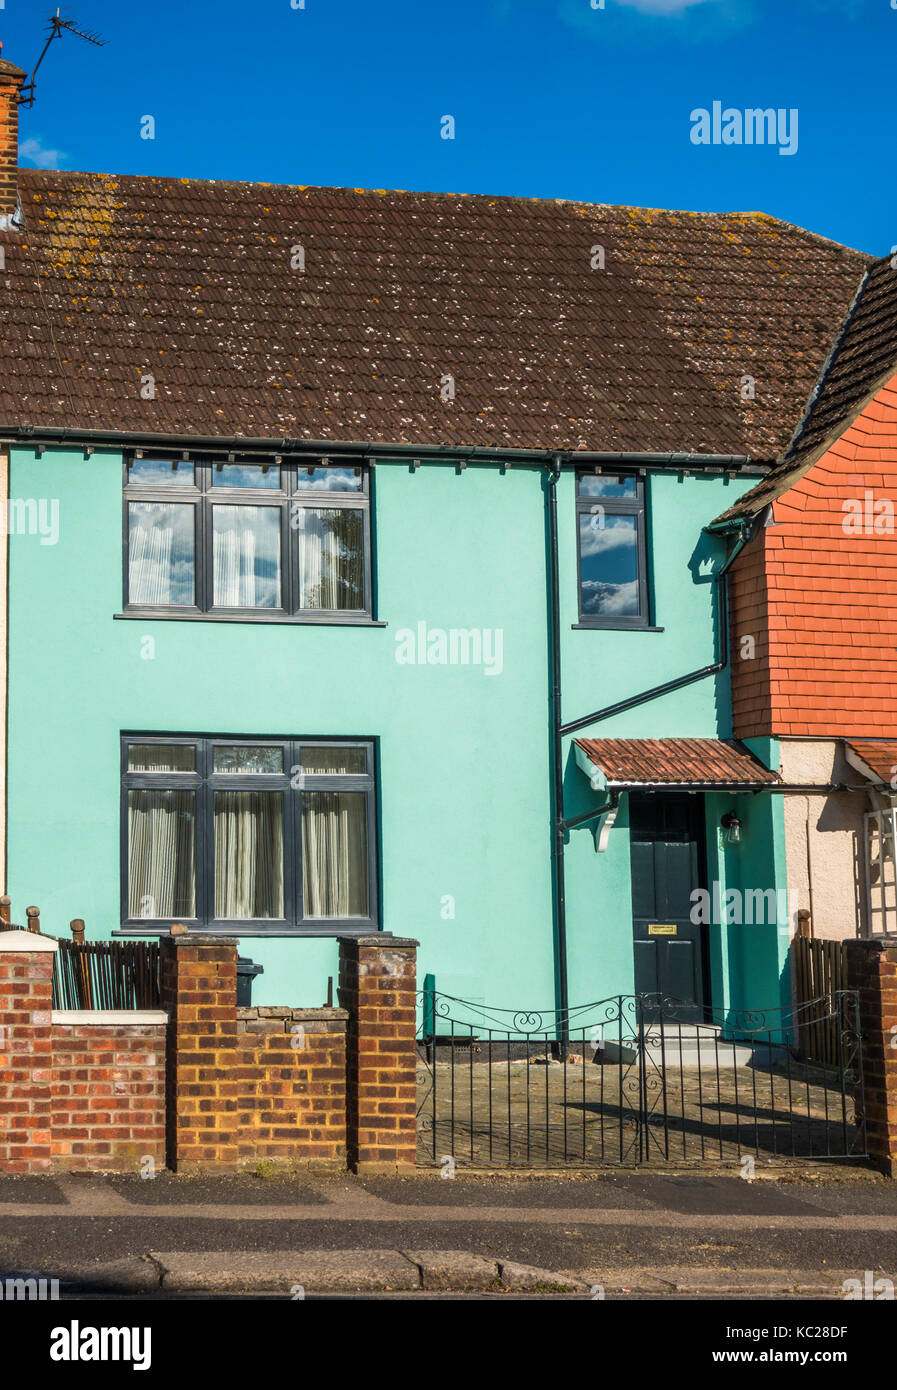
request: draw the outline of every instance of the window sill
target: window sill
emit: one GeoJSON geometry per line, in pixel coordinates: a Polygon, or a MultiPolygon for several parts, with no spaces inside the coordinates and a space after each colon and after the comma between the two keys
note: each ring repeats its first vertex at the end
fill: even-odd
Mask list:
{"type": "MultiPolygon", "coordinates": [[[[236,939],[250,937],[276,939],[302,937],[312,937],[365,936],[378,934],[381,929],[376,923],[348,924],[336,922],[325,926],[293,927],[278,926],[270,928],[256,926],[236,927],[231,924],[216,926],[189,926],[189,937],[196,939],[206,937],[232,937],[236,939]]],[[[169,935],[169,926],[138,927],[134,926],[124,926],[111,932],[112,938],[156,937],[169,935]]]]}
{"type": "Polygon", "coordinates": [[[386,622],[355,614],[343,616],[329,614],[325,616],[308,616],[271,613],[266,614],[199,612],[175,612],[165,609],[144,608],[112,614],[115,620],[211,622],[216,623],[246,623],[256,625],[313,625],[382,628],[389,626],[386,622]]]}
{"type": "Polygon", "coordinates": [[[645,632],[656,633],[665,631],[665,627],[645,624],[595,620],[576,623],[571,625],[571,630],[610,630],[636,632],[645,632]]]}

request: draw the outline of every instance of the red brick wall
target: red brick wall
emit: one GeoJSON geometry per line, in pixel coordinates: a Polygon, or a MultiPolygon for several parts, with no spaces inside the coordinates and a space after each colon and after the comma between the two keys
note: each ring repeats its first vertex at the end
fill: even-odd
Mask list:
{"type": "Polygon", "coordinates": [[[226,1171],[263,1161],[286,1165],[345,1166],[351,1133],[351,1158],[359,1167],[395,1169],[414,1164],[416,1135],[415,943],[382,935],[341,942],[340,986],[353,1009],[236,1008],[236,943],[231,939],[172,936],[162,939],[162,1005],[169,1022],[136,1022],[95,1012],[88,1023],[74,1013],[52,1016],[52,944],[47,937],[0,933],[0,1172],[37,1172],[53,1168],[140,1171],[145,1159],[181,1170],[226,1171]]]}
{"type": "Polygon", "coordinates": [[[378,1172],[411,1171],[416,1161],[416,1083],[417,1061],[416,1026],[416,941],[381,935],[340,939],[339,1000],[349,1011],[347,1042],[347,1150],[350,1165],[357,1171],[378,1172]]]}
{"type": "MultiPolygon", "coordinates": [[[[858,991],[859,1011],[859,1028],[862,1040],[863,1083],[856,1096],[856,1112],[859,1124],[864,1120],[869,1157],[890,1176],[897,1176],[897,1050],[893,1047],[897,1024],[897,949],[892,939],[846,941],[847,989],[858,991]]],[[[848,1027],[852,1027],[854,1020],[848,1015],[848,1027]]]]}
{"type": "Polygon", "coordinates": [[[197,1164],[210,1170],[234,1166],[238,1160],[238,1097],[233,1094],[233,1084],[242,1079],[235,1075],[237,1030],[236,1007],[236,945],[233,939],[207,937],[202,941],[181,936],[161,939],[161,1005],[169,1014],[167,1063],[169,1164],[179,1170],[197,1164]]]}
{"type": "Polygon", "coordinates": [[[343,1010],[271,1008],[236,1010],[236,945],[232,939],[180,937],[162,940],[162,1003],[172,1017],[168,1040],[169,1090],[169,1164],[179,1170],[225,1171],[266,1161],[288,1166],[345,1164],[346,1068],[346,1016],[343,1010]]]}
{"type": "Polygon", "coordinates": [[[240,1130],[237,1148],[239,1162],[250,1163],[266,1160],[284,1164],[346,1167],[346,1012],[341,1009],[297,1009],[293,1008],[238,1009],[235,1081],[233,1087],[240,1130]]]}
{"type": "Polygon", "coordinates": [[[897,733],[897,532],[874,529],[876,514],[872,513],[859,535],[845,532],[845,503],[859,501],[865,513],[868,491],[872,505],[884,500],[897,504],[897,376],[891,380],[806,475],[773,504],[775,526],[766,527],[738,556],[730,573],[730,597],[734,731],[736,736],[880,736],[897,733]],[[755,659],[741,657],[741,639],[748,634],[758,639],[755,659]]]}
{"type": "Polygon", "coordinates": [[[142,1160],[149,1156],[158,1169],[165,1166],[165,1023],[138,1025],[116,1023],[55,1023],[52,1029],[53,1058],[51,1123],[53,1167],[64,1169],[106,1169],[120,1172],[139,1171],[142,1160]]]}
{"type": "Polygon", "coordinates": [[[51,1165],[52,1038],[51,1015],[52,987],[52,953],[27,950],[2,953],[4,933],[0,933],[0,1170],[9,1173],[45,1172],[51,1165]]]}

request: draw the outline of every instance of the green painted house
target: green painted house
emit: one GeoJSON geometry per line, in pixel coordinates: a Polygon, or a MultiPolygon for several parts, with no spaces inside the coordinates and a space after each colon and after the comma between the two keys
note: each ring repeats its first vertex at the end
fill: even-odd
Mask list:
{"type": "Polygon", "coordinates": [[[775,743],[732,741],[725,570],[740,542],[703,529],[763,475],[789,440],[863,269],[864,257],[759,214],[697,215],[509,199],[241,185],[20,170],[20,215],[0,234],[6,274],[0,430],[9,490],[6,877],[16,916],[31,901],[52,933],[83,917],[90,938],[154,936],[180,921],[199,931],[232,933],[263,970],[253,1003],[320,1003],[336,970],[338,935],[384,930],[420,940],[420,968],[442,992],[496,1008],[569,1007],[630,991],[672,993],[692,1010],[774,1006],[788,997],[787,956],[792,929],[775,743]]]}

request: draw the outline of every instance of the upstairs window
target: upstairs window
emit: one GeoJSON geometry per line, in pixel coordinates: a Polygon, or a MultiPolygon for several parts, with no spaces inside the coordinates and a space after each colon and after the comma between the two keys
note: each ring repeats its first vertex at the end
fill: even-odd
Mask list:
{"type": "Polygon", "coordinates": [[[578,538],[579,608],[581,625],[600,627],[641,627],[649,624],[645,524],[645,492],[643,476],[631,473],[581,473],[577,477],[576,503],[578,538]]]}
{"type": "Polygon", "coordinates": [[[363,465],[191,462],[172,457],[134,457],[126,462],[124,489],[126,541],[124,599],[126,611],[162,616],[218,616],[260,620],[285,619],[350,620],[371,615],[369,472],[363,465]]]}

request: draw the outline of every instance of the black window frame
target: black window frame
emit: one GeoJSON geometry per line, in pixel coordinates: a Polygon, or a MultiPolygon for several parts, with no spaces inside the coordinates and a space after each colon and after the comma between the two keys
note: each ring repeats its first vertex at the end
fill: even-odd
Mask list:
{"type": "Polygon", "coordinates": [[[327,936],[379,932],[379,865],[378,740],[374,737],[344,737],[205,734],[165,734],[130,731],[121,734],[120,889],[120,933],[149,935],[167,933],[174,922],[181,922],[195,932],[232,936],[327,936]],[[218,919],[214,918],[214,794],[216,790],[279,790],[283,792],[283,882],[285,914],[283,918],[218,919]],[[143,789],[196,791],[194,855],[196,868],[195,917],[134,918],[129,916],[128,851],[128,791],[143,789]],[[301,858],[301,798],[305,791],[353,791],[366,795],[368,917],[328,918],[306,917],[303,912],[301,858]],[[279,747],[283,750],[283,774],[214,773],[214,749],[223,745],[279,747]],[[194,772],[133,772],[128,770],[128,749],[132,745],[191,746],[195,749],[194,772]],[[299,773],[302,747],[362,748],[365,752],[365,774],[299,773]]]}
{"type": "Polygon", "coordinates": [[[275,623],[365,625],[374,622],[371,465],[354,456],[337,461],[314,457],[302,460],[242,458],[231,460],[218,457],[180,459],[175,453],[131,451],[123,457],[123,530],[122,617],[275,623]],[[213,601],[213,505],[266,506],[280,509],[280,604],[260,608],[216,606],[213,601]],[[158,605],[131,603],[129,595],[129,504],[133,502],[176,503],[194,506],[194,603],[187,605],[158,605]],[[325,510],[349,509],[361,512],[362,535],[363,607],[348,609],[300,608],[298,547],[291,539],[297,530],[292,521],[297,508],[325,510]],[[214,485],[212,476],[230,467],[260,466],[280,470],[280,488],[261,488],[214,485]],[[168,463],[174,472],[180,464],[193,470],[193,483],[169,484],[131,482],[130,468],[135,459],[168,463]],[[319,469],[352,470],[360,480],[358,491],[331,491],[303,486],[303,479],[319,469]]]}
{"type": "Polygon", "coordinates": [[[608,468],[586,468],[577,470],[575,486],[575,514],[577,567],[578,627],[600,629],[627,629],[652,630],[648,568],[647,519],[648,509],[648,492],[646,475],[642,470],[608,468]],[[590,514],[596,505],[603,507],[605,518],[615,516],[633,516],[636,520],[636,549],[638,572],[639,611],[637,615],[621,615],[614,617],[605,617],[584,612],[581,540],[581,516],[590,514]],[[596,476],[611,480],[633,479],[636,483],[634,498],[603,497],[593,494],[581,494],[580,487],[582,479],[596,476]]]}

